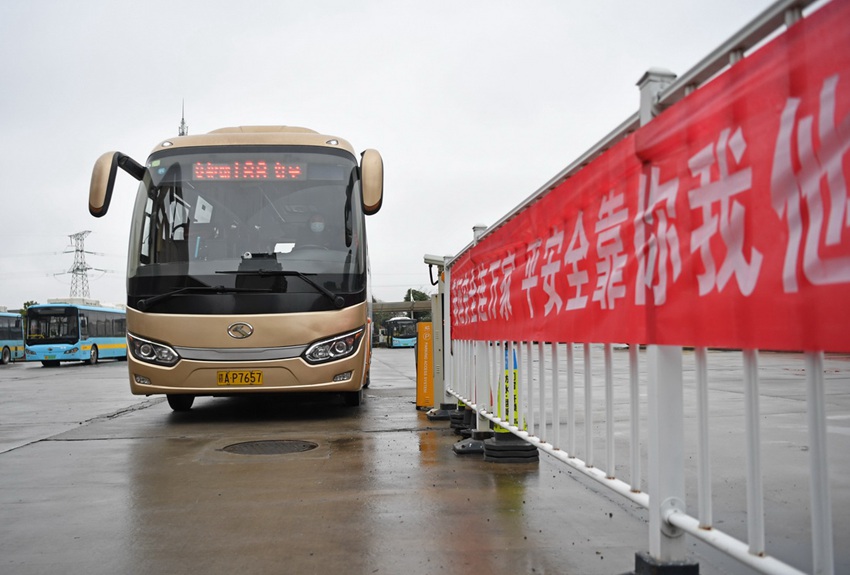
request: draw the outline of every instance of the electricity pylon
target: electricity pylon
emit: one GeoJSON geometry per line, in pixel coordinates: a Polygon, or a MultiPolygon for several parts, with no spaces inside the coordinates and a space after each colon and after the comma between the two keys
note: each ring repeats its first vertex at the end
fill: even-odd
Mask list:
{"type": "MultiPolygon", "coordinates": [[[[56,276],[67,274],[71,274],[72,278],[69,297],[74,298],[90,298],[89,288],[88,273],[91,270],[107,273],[112,271],[88,266],[85,260],[85,254],[100,255],[106,255],[102,253],[87,251],[85,249],[85,238],[92,232],[87,230],[68,236],[73,244],[74,262],[72,267],[67,271],[54,274],[56,276]]],[[[66,249],[63,253],[71,253],[70,249],[66,249]]]]}
{"type": "MultiPolygon", "coordinates": [[[[54,274],[55,275],[72,274],[72,279],[69,297],[76,298],[74,297],[90,298],[88,276],[88,271],[92,270],[107,273],[109,270],[94,268],[88,265],[85,260],[85,254],[100,255],[104,254],[85,250],[85,238],[92,232],[88,230],[69,235],[74,247],[74,262],[72,267],[65,272],[54,274]]],[[[62,253],[71,253],[67,249],[62,253]]]]}
{"type": "Polygon", "coordinates": [[[70,297],[76,297],[89,298],[88,270],[90,269],[85,262],[85,254],[84,239],[92,232],[88,231],[83,231],[69,236],[74,245],[74,263],[72,267],[68,272],[72,274],[72,278],[70,292],[70,297]]]}

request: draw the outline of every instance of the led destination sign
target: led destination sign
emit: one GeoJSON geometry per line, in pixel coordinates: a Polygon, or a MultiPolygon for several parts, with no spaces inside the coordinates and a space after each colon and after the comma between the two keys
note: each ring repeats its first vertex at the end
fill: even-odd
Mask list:
{"type": "Polygon", "coordinates": [[[306,180],[306,167],[301,164],[294,163],[268,162],[264,160],[253,161],[249,160],[242,161],[220,162],[194,162],[192,171],[194,180],[306,180]]]}

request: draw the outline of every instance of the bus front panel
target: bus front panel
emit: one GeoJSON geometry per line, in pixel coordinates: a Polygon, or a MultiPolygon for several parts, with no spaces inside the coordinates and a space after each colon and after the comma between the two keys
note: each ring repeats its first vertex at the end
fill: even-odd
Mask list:
{"type": "Polygon", "coordinates": [[[366,327],[366,303],[340,310],[310,313],[251,315],[246,316],[147,314],[128,309],[129,374],[132,393],[139,395],[183,393],[197,395],[219,395],[239,393],[323,391],[332,392],[357,392],[364,386],[368,361],[369,342],[366,327]]]}

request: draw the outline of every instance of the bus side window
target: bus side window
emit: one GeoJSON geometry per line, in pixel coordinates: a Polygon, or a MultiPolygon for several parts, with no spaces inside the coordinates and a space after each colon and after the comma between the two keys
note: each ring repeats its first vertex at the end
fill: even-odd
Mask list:
{"type": "Polygon", "coordinates": [[[86,315],[81,315],[80,320],[81,335],[81,339],[88,339],[88,319],[86,315]]]}

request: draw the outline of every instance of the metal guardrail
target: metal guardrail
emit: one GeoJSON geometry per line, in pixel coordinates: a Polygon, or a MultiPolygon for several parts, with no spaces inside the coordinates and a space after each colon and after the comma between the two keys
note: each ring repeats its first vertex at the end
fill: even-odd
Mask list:
{"type": "MultiPolygon", "coordinates": [[[[467,340],[452,339],[450,324],[446,327],[446,392],[460,399],[476,411],[480,424],[494,422],[650,512],[650,554],[660,562],[681,560],[685,552],[681,534],[685,532],[762,573],[799,574],[803,572],[766,554],[764,507],[760,445],[758,350],[744,350],[742,367],[746,417],[747,505],[747,543],[716,528],[713,518],[709,449],[708,370],[707,349],[695,349],[698,435],[698,512],[696,518],[688,514],[684,505],[683,430],[682,347],[648,345],[645,376],[648,398],[648,477],[658,491],[649,494],[642,488],[638,342],[629,342],[630,479],[628,483],[616,477],[614,455],[614,401],[610,343],[602,344],[604,357],[605,421],[594,420],[594,387],[599,381],[591,366],[591,343],[467,340]],[[595,424],[605,423],[606,460],[603,467],[595,460],[593,434],[586,431],[583,459],[578,458],[576,420],[583,421],[586,429],[595,424]],[[505,358],[515,350],[519,351],[517,388],[504,388],[505,358]],[[584,387],[574,380],[576,344],[582,348],[584,387]],[[584,411],[574,404],[574,396],[578,388],[583,388],[584,411]],[[544,370],[544,365],[559,366],[563,360],[557,355],[562,347],[568,356],[562,367],[544,370]],[[535,345],[539,372],[533,375],[535,345]],[[509,406],[506,415],[496,406],[509,406]],[[566,410],[559,404],[565,394],[566,410]]],[[[451,287],[451,267],[465,252],[589,164],[594,159],[645,123],[766,41],[784,25],[791,25],[802,17],[803,9],[817,3],[810,0],[779,0],[686,73],[651,92],[642,90],[642,110],[630,117],[451,258],[447,258],[445,284],[451,287]]],[[[804,355],[808,411],[808,440],[810,456],[813,573],[832,575],[834,571],[827,458],[823,369],[824,353],[810,352],[804,355]]]]}
{"type": "MultiPolygon", "coordinates": [[[[770,377],[786,373],[787,367],[766,366],[760,370],[757,351],[739,352],[743,387],[747,469],[747,543],[718,528],[713,513],[709,399],[711,352],[701,347],[692,351],[693,381],[685,387],[682,382],[682,363],[668,356],[677,350],[633,345],[616,350],[611,344],[481,341],[455,341],[447,392],[475,411],[480,419],[501,427],[642,508],[651,510],[654,494],[647,492],[641,448],[649,451],[648,474],[657,473],[684,485],[683,420],[694,422],[698,430],[695,468],[688,471],[697,475],[697,516],[687,514],[684,498],[672,497],[658,504],[665,523],[658,527],[674,540],[685,532],[757,571],[772,574],[800,575],[804,572],[766,553],[764,500],[760,454],[759,372],[770,370],[770,377]],[[504,361],[516,354],[516,387],[505,383],[510,377],[504,361]],[[663,457],[680,460],[678,465],[653,461],[653,451],[663,451],[663,457]],[[693,401],[685,409],[683,389],[687,387],[693,401]],[[618,463],[616,453],[628,452],[628,463],[618,463]],[[663,364],[651,354],[668,354],[663,364]],[[640,412],[645,401],[649,413],[640,412]],[[642,393],[645,381],[649,392],[642,393]]],[[[823,353],[810,353],[800,360],[800,383],[807,385],[808,435],[796,440],[809,445],[813,488],[827,481],[823,353]]],[[[812,513],[824,520],[812,522],[815,542],[813,573],[833,573],[828,489],[821,485],[825,497],[813,497],[812,505],[820,509],[812,513]]],[[[723,356],[724,367],[728,370],[730,360],[723,356]]],[[[729,357],[729,352],[716,352],[729,357]]]]}

